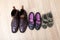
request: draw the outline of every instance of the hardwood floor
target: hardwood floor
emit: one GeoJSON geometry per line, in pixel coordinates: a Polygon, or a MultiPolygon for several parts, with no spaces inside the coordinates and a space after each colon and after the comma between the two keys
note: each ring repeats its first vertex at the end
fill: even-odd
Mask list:
{"type": "Polygon", "coordinates": [[[0,40],[60,40],[60,0],[0,0],[0,40]],[[35,30],[30,30],[27,26],[27,29],[25,33],[20,33],[19,29],[17,33],[12,33],[11,30],[11,19],[12,21],[11,12],[13,6],[15,6],[19,11],[21,9],[21,5],[24,5],[24,7],[28,14],[29,14],[29,12],[33,11],[35,14],[38,10],[41,14],[42,15],[46,13],[51,11],[53,15],[54,21],[54,25],[50,28],[48,27],[45,29],[41,27],[41,29],[37,31],[38,30],[33,29],[35,30]]]}

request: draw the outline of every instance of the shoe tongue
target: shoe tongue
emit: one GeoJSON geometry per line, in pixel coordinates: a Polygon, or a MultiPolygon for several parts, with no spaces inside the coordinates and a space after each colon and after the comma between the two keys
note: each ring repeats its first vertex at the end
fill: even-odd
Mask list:
{"type": "Polygon", "coordinates": [[[33,14],[31,14],[30,16],[30,20],[32,23],[33,19],[33,14]]]}
{"type": "Polygon", "coordinates": [[[40,20],[40,16],[41,15],[37,14],[36,19],[39,20],[40,20]]]}
{"type": "Polygon", "coordinates": [[[33,14],[31,14],[30,17],[30,19],[33,19],[33,14]]]}
{"type": "Polygon", "coordinates": [[[33,22],[33,20],[29,20],[32,22],[33,22]]]}

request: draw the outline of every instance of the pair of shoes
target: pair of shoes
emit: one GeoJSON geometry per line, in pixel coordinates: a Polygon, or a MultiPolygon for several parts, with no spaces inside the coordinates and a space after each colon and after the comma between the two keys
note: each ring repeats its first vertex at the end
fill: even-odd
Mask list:
{"type": "Polygon", "coordinates": [[[28,20],[29,27],[32,31],[35,27],[36,30],[39,30],[41,26],[41,16],[39,12],[35,13],[37,14],[35,16],[33,12],[30,12],[28,19],[29,21],[28,20]]]}
{"type": "Polygon", "coordinates": [[[43,28],[47,28],[47,26],[50,27],[54,26],[53,25],[53,17],[51,12],[48,13],[43,15],[42,16],[42,26],[43,28]]]}
{"type": "Polygon", "coordinates": [[[16,9],[15,10],[15,6],[11,13],[11,15],[13,18],[12,22],[11,23],[11,28],[13,33],[16,33],[18,30],[19,28],[20,32],[24,33],[26,31],[27,25],[27,14],[25,10],[23,9],[23,5],[21,10],[22,11],[20,11],[16,9]]]}

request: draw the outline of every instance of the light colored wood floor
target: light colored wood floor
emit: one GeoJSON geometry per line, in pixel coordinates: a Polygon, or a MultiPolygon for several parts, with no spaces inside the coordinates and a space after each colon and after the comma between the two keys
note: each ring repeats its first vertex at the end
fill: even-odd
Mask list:
{"type": "Polygon", "coordinates": [[[0,0],[0,40],[60,40],[60,0],[0,0]],[[24,6],[28,13],[29,15],[29,12],[33,11],[35,14],[38,10],[41,14],[42,16],[43,14],[48,12],[51,11],[53,15],[54,19],[54,23],[53,27],[49,28],[48,26],[47,29],[43,29],[41,26],[41,29],[39,31],[35,30],[35,29],[31,31],[28,27],[25,33],[20,33],[18,29],[18,32],[14,34],[11,32],[11,19],[12,21],[11,15],[11,11],[13,6],[17,6],[15,7],[20,10],[21,9],[21,5],[25,5],[24,6]]]}

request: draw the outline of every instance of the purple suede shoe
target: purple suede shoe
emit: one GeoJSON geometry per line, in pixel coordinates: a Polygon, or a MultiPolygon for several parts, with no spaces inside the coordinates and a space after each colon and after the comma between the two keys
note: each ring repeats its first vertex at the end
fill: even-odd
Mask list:
{"type": "Polygon", "coordinates": [[[40,29],[41,25],[41,16],[39,12],[37,12],[35,16],[35,29],[38,30],[40,29]]]}
{"type": "Polygon", "coordinates": [[[29,24],[29,29],[33,30],[34,28],[34,13],[32,12],[30,12],[28,20],[29,20],[28,23],[29,23],[28,26],[29,24]]]}

